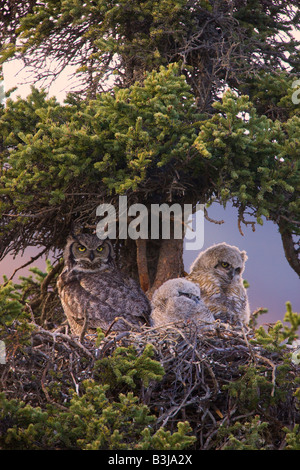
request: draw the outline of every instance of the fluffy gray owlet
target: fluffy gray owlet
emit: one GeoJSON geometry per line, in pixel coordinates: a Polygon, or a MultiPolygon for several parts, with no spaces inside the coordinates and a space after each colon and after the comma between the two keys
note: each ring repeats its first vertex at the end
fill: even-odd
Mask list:
{"type": "Polygon", "coordinates": [[[200,290],[198,285],[184,278],[169,279],[155,291],[152,300],[151,326],[160,326],[169,323],[181,321],[190,321],[201,327],[211,327],[211,324],[215,321],[213,315],[203,302],[200,295],[200,290]]]}
{"type": "MultiPolygon", "coordinates": [[[[135,326],[148,323],[150,314],[150,303],[138,284],[132,279],[124,275],[115,265],[113,247],[109,240],[100,240],[96,235],[82,234],[69,237],[64,252],[64,258],[65,266],[57,281],[58,290],[62,305],[73,333],[79,336],[85,324],[89,333],[99,327],[106,332],[116,317],[123,318],[135,326]]],[[[112,330],[119,331],[130,330],[130,325],[122,320],[118,320],[113,326],[112,330]]]]}
{"type": "Polygon", "coordinates": [[[203,301],[213,314],[216,320],[219,319],[223,322],[238,326],[247,325],[249,321],[250,315],[249,305],[246,290],[243,285],[242,273],[243,273],[247,256],[245,251],[240,251],[236,246],[231,246],[225,243],[221,243],[210,247],[206,250],[201,252],[191,267],[191,271],[187,278],[191,281],[199,284],[203,301]]]}

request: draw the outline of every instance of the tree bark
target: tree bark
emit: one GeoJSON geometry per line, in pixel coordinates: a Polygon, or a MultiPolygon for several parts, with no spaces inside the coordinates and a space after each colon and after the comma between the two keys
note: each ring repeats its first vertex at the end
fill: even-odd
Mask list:
{"type": "Polygon", "coordinates": [[[147,292],[148,297],[151,298],[154,291],[169,279],[180,277],[184,276],[183,251],[183,239],[168,239],[166,240],[161,240],[158,260],[155,278],[153,283],[150,288],[147,292]]]}
{"type": "Polygon", "coordinates": [[[150,287],[150,283],[148,270],[147,249],[147,240],[143,239],[137,239],[136,241],[137,253],[137,264],[138,270],[139,280],[141,287],[144,292],[147,292],[150,287]]]}
{"type": "Polygon", "coordinates": [[[285,255],[288,262],[292,268],[298,275],[300,278],[300,269],[299,250],[296,249],[291,231],[287,228],[287,223],[281,218],[279,221],[279,230],[281,237],[283,245],[285,255]]]}

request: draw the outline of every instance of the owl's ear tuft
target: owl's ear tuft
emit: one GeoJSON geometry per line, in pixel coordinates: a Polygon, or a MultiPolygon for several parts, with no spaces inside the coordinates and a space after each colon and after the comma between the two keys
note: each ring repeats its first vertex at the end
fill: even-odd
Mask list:
{"type": "Polygon", "coordinates": [[[83,233],[82,227],[77,223],[75,222],[73,222],[71,226],[70,232],[70,236],[71,236],[77,240],[77,237],[82,233],[83,233]]]}
{"type": "Polygon", "coordinates": [[[78,242],[78,239],[76,235],[74,234],[76,233],[71,232],[67,239],[67,242],[76,241],[78,242]]]}

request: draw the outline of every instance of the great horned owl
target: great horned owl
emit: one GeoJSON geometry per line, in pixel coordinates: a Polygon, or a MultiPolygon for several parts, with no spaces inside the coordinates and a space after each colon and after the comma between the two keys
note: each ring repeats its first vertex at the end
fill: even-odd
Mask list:
{"type": "Polygon", "coordinates": [[[199,284],[203,301],[213,314],[215,319],[219,319],[223,322],[238,326],[248,324],[250,315],[249,305],[246,290],[243,285],[242,273],[243,273],[247,256],[245,251],[240,251],[236,246],[231,246],[225,243],[221,243],[210,247],[201,253],[194,262],[191,267],[191,271],[187,278],[191,281],[199,284]]]}
{"type": "MultiPolygon", "coordinates": [[[[98,327],[107,331],[116,317],[120,317],[134,325],[140,325],[148,322],[151,310],[149,301],[142,290],[134,280],[125,276],[115,265],[113,247],[109,240],[100,240],[96,235],[82,234],[69,236],[64,252],[64,259],[65,265],[57,283],[59,295],[70,326],[73,333],[79,335],[85,327],[89,331],[93,331],[98,327]]],[[[111,328],[116,331],[130,330],[130,325],[122,320],[118,320],[111,328]]]]}
{"type": "Polygon", "coordinates": [[[190,321],[201,327],[210,327],[214,320],[213,314],[210,311],[204,304],[200,295],[200,289],[198,285],[183,278],[169,279],[155,291],[152,298],[152,303],[151,324],[156,327],[169,323],[181,321],[190,321]]]}

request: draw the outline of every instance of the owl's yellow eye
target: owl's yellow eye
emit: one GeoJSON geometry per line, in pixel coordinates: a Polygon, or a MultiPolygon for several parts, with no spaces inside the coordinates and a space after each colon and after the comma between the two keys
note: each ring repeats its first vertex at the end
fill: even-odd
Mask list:
{"type": "Polygon", "coordinates": [[[101,247],[100,245],[96,250],[97,252],[101,252],[103,249],[102,245],[101,247]]]}
{"type": "Polygon", "coordinates": [[[225,262],[221,262],[221,266],[226,269],[227,268],[229,267],[229,263],[225,262]]]}
{"type": "Polygon", "coordinates": [[[78,247],[78,251],[81,252],[85,252],[86,251],[86,247],[85,247],[81,245],[78,247]]]}

